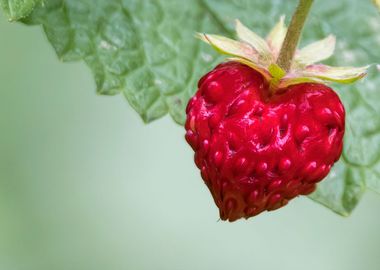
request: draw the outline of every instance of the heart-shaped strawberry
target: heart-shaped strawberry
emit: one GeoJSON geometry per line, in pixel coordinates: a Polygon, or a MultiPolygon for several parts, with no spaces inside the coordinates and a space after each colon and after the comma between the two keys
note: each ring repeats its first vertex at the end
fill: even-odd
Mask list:
{"type": "Polygon", "coordinates": [[[200,38],[221,52],[233,56],[228,62],[219,65],[199,81],[198,90],[187,105],[186,139],[195,151],[195,162],[219,209],[221,219],[232,221],[242,218],[248,218],[267,210],[273,210],[283,206],[295,196],[309,194],[315,190],[317,182],[321,181],[329,172],[334,163],[338,160],[342,152],[345,121],[345,113],[344,108],[337,94],[324,84],[328,81],[350,83],[364,76],[367,67],[358,68],[346,67],[334,67],[313,63],[329,57],[333,52],[335,44],[335,38],[331,36],[297,51],[289,71],[284,71],[276,62],[286,31],[282,18],[265,40],[261,38],[237,21],[236,29],[240,42],[214,35],[199,34],[200,38]]]}
{"type": "Polygon", "coordinates": [[[333,163],[339,159],[342,149],[342,140],[344,132],[344,108],[339,98],[333,90],[323,84],[309,83],[299,84],[285,89],[270,96],[268,85],[261,74],[249,67],[237,62],[227,62],[217,67],[199,81],[199,90],[189,103],[187,111],[188,117],[186,125],[187,132],[186,138],[195,151],[195,161],[220,210],[220,215],[223,220],[233,221],[242,217],[248,218],[265,210],[273,210],[279,208],[298,195],[305,195],[314,191],[317,182],[323,179],[328,173],[333,163]]]}

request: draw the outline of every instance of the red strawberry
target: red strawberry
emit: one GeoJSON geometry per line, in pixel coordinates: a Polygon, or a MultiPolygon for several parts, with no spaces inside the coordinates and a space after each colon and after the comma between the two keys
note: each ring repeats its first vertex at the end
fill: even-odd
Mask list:
{"type": "Polygon", "coordinates": [[[335,44],[335,38],[331,36],[306,47],[296,53],[291,69],[287,73],[275,63],[286,31],[282,18],[265,41],[238,22],[236,30],[240,41],[234,41],[220,36],[201,34],[200,38],[221,52],[234,56],[230,61],[219,65],[200,80],[198,84],[198,90],[187,105],[186,139],[195,151],[195,162],[219,209],[221,220],[235,221],[240,218],[249,218],[267,210],[274,210],[283,206],[295,196],[309,194],[315,190],[317,182],[321,181],[329,172],[334,163],[338,160],[342,152],[345,121],[345,113],[344,108],[337,94],[323,83],[327,81],[347,83],[352,82],[364,76],[367,67],[357,68],[338,68],[312,63],[325,59],[332,54],[335,44]]]}
{"type": "Polygon", "coordinates": [[[207,186],[210,190],[219,209],[221,219],[232,221],[243,217],[248,218],[267,210],[273,210],[283,206],[291,199],[299,195],[306,195],[315,190],[316,184],[327,175],[331,167],[339,158],[342,151],[345,115],[343,106],[339,98],[332,89],[322,84],[306,83],[291,86],[271,96],[268,85],[261,74],[249,67],[236,62],[228,62],[218,66],[200,80],[198,91],[190,101],[187,109],[186,138],[195,151],[195,161],[207,186]]]}

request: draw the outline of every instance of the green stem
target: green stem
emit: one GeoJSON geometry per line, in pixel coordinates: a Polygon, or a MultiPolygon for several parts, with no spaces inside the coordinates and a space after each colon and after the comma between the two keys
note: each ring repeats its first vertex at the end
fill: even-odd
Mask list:
{"type": "Polygon", "coordinates": [[[277,64],[283,69],[287,72],[290,69],[295,52],[300,38],[301,33],[312,4],[314,0],[300,0],[297,8],[293,15],[283,44],[281,48],[279,56],[277,60],[277,64]]]}

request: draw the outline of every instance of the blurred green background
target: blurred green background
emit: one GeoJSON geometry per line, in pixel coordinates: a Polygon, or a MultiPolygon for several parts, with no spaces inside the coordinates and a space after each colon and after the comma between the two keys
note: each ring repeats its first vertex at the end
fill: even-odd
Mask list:
{"type": "Polygon", "coordinates": [[[343,218],[306,198],[298,198],[281,210],[260,215],[250,220],[231,223],[218,221],[218,211],[192,160],[192,152],[183,139],[184,130],[168,117],[146,126],[121,96],[111,97],[97,96],[92,76],[84,64],[63,64],[59,62],[40,27],[30,27],[8,22],[0,15],[0,261],[0,270],[92,270],[147,269],[151,270],[240,269],[376,270],[380,269],[380,197],[368,191],[351,217],[343,218]]]}

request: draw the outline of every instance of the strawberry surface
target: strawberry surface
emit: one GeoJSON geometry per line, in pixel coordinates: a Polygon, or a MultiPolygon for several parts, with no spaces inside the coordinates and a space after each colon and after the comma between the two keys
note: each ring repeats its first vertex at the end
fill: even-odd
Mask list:
{"type": "Polygon", "coordinates": [[[186,139],[195,152],[195,162],[219,209],[221,219],[231,221],[254,216],[266,210],[274,210],[286,205],[288,201],[299,195],[307,195],[314,191],[317,183],[327,176],[332,166],[339,158],[342,152],[345,121],[345,113],[344,108],[338,96],[331,88],[319,83],[301,83],[282,89],[269,90],[269,85],[259,72],[243,64],[231,61],[219,65],[200,80],[196,94],[190,100],[187,107],[186,139]]]}

